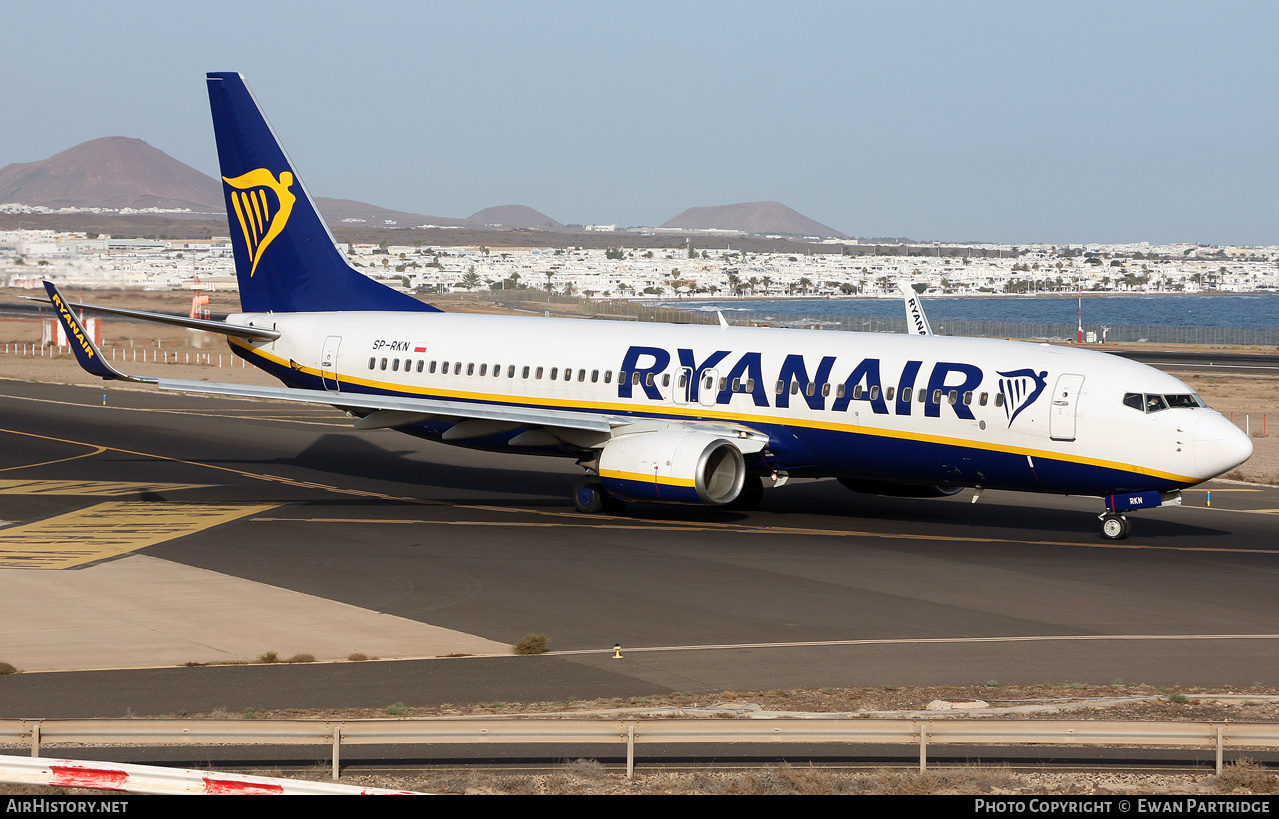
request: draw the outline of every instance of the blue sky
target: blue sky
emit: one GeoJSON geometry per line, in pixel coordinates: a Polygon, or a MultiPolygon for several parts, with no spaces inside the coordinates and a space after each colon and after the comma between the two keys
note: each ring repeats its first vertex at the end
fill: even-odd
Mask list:
{"type": "Polygon", "coordinates": [[[1279,4],[1256,2],[734,2],[335,2],[10,2],[0,62],[8,78],[0,163],[35,161],[94,137],[134,136],[209,174],[217,170],[202,75],[210,70],[244,73],[312,193],[441,216],[465,216],[487,206],[519,202],[566,223],[659,224],[687,207],[774,199],[849,235],[1011,242],[1174,242],[1279,244],[1279,94],[1279,4]]]}

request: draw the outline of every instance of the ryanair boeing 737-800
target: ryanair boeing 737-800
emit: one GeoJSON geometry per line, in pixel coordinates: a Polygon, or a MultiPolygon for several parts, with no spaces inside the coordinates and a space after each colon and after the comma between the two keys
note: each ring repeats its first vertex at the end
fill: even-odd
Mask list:
{"type": "Polygon", "coordinates": [[[363,276],[343,256],[240,74],[211,72],[207,79],[243,311],[220,322],[66,303],[52,283],[45,284],[83,367],[104,378],[154,383],[163,390],[265,398],[333,405],[354,415],[356,429],[392,428],[434,441],[480,449],[572,457],[587,471],[575,487],[573,502],[580,512],[618,511],[627,501],[752,506],[766,485],[779,485],[790,477],[834,477],[854,491],[903,496],[944,496],[968,487],[1103,497],[1102,535],[1125,538],[1130,510],[1180,502],[1181,490],[1231,470],[1251,456],[1251,440],[1180,381],[1156,369],[1102,353],[1037,344],[932,335],[919,309],[918,334],[897,335],[448,314],[363,276]],[[104,361],[70,308],[93,309],[222,333],[237,356],[279,378],[284,387],[259,387],[128,376],[104,361]]]}

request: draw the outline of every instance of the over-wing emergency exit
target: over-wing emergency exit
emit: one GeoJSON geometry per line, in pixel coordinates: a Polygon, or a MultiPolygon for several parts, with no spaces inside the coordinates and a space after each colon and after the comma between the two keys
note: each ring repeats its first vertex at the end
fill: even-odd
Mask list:
{"type": "Polygon", "coordinates": [[[351,412],[357,429],[391,428],[441,443],[484,449],[575,458],[587,472],[574,489],[574,504],[581,512],[618,511],[629,501],[753,506],[764,490],[794,477],[834,477],[856,491],[921,497],[945,495],[970,487],[1103,497],[1102,532],[1108,539],[1127,536],[1129,510],[1180,502],[1180,490],[1226,472],[1251,456],[1251,441],[1179,380],[1153,368],[1101,353],[1037,344],[931,335],[921,311],[915,335],[901,335],[448,314],[363,276],[346,261],[240,74],[212,73],[207,78],[243,311],[222,322],[181,319],[112,308],[115,312],[223,333],[235,354],[280,379],[282,388],[133,377],[104,361],[71,309],[52,284],[46,286],[82,366],[103,378],[154,382],[159,389],[328,404],[351,412]]]}

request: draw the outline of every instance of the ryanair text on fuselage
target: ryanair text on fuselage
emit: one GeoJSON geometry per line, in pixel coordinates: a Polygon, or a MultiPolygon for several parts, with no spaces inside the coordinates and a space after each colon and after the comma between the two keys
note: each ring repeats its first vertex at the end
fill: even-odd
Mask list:
{"type": "MultiPolygon", "coordinates": [[[[786,355],[774,381],[766,383],[761,352],[743,352],[729,365],[731,351],[718,350],[699,361],[693,349],[677,348],[674,358],[685,373],[688,403],[709,403],[703,396],[703,374],[713,370],[722,377],[718,383],[711,382],[715,404],[728,404],[735,393],[749,394],[756,407],[790,408],[792,399],[802,400],[810,410],[825,411],[834,384],[834,394],[828,410],[835,412],[847,411],[852,401],[865,402],[875,414],[912,415],[919,404],[925,417],[940,417],[943,405],[949,406],[960,419],[975,419],[968,402],[958,398],[978,389],[985,378],[981,368],[964,362],[936,361],[924,381],[920,374],[925,361],[907,360],[899,373],[884,373],[879,358],[862,358],[840,382],[830,380],[837,362],[837,356],[823,356],[810,373],[809,364],[801,354],[786,355]],[[775,383],[773,404],[769,400],[768,383],[775,383]],[[917,382],[924,392],[916,392],[917,382]]],[[[638,387],[649,400],[664,400],[656,379],[672,365],[671,351],[658,347],[631,345],[624,356],[617,387],[619,399],[632,399],[638,387]]],[[[1039,398],[1047,382],[1048,372],[1020,369],[1000,373],[996,404],[1005,408],[1009,423],[1039,398]]]]}

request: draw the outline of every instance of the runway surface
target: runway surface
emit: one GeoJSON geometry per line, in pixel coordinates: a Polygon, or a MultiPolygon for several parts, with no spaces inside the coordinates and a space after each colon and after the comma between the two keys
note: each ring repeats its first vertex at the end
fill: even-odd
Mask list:
{"type": "Polygon", "coordinates": [[[973,505],[968,491],[948,499],[895,499],[853,494],[832,481],[799,482],[768,492],[755,512],[636,505],[622,518],[576,515],[567,497],[579,468],[553,459],[480,453],[423,442],[391,431],[355,432],[337,411],[267,403],[0,381],[0,649],[0,659],[32,673],[0,677],[0,716],[104,716],[295,707],[339,707],[634,696],[656,693],[872,685],[1128,681],[1172,685],[1275,684],[1279,627],[1279,490],[1216,482],[1186,493],[1186,506],[1135,515],[1132,538],[1110,543],[1098,535],[1098,500],[987,492],[973,505]],[[183,668],[181,664],[248,660],[266,652],[315,655],[317,664],[183,668]],[[510,657],[505,648],[529,632],[548,635],[551,655],[510,657]],[[337,663],[356,651],[384,661],[337,663]]]}

